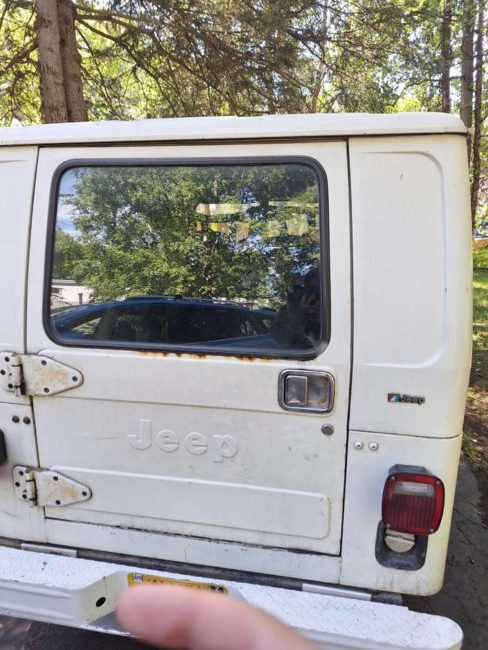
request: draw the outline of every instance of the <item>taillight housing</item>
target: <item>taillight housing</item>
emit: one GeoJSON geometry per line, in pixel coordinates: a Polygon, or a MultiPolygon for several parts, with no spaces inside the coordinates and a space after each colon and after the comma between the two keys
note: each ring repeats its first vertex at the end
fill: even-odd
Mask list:
{"type": "Polygon", "coordinates": [[[421,535],[433,534],[439,528],[442,518],[444,506],[444,486],[441,480],[434,476],[427,474],[398,472],[391,474],[386,481],[383,494],[382,509],[382,515],[383,521],[387,527],[399,532],[421,535]]]}

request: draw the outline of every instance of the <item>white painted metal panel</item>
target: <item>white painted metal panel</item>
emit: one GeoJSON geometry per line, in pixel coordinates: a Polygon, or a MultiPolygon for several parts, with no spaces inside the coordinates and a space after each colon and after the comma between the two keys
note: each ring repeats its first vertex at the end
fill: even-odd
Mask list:
{"type": "Polygon", "coordinates": [[[16,497],[15,492],[12,472],[15,465],[22,464],[37,466],[38,462],[36,440],[31,407],[23,404],[14,404],[0,403],[1,422],[0,427],[5,436],[7,452],[7,462],[0,466],[0,537],[9,537],[19,539],[27,539],[34,535],[37,541],[47,541],[45,535],[44,514],[42,509],[32,508],[27,504],[16,497]]]}
{"type": "MultiPolygon", "coordinates": [[[[37,147],[8,147],[0,150],[0,350],[8,350],[20,353],[24,352],[25,338],[25,310],[30,223],[37,156],[37,147]]],[[[41,542],[44,538],[44,514],[36,509],[31,509],[15,497],[12,476],[12,467],[18,463],[38,464],[36,440],[29,397],[19,396],[3,388],[4,381],[0,389],[0,428],[5,437],[7,460],[0,468],[0,536],[23,537],[35,534],[41,542]]]]}
{"type": "Polygon", "coordinates": [[[446,341],[446,247],[447,226],[444,205],[442,167],[426,152],[415,150],[416,146],[402,139],[399,143],[378,142],[352,146],[352,173],[354,241],[357,256],[354,260],[355,273],[356,317],[355,341],[358,363],[368,365],[413,366],[426,365],[443,354],[446,341]]]}
{"type": "Polygon", "coordinates": [[[346,484],[341,574],[340,584],[372,589],[421,595],[430,595],[439,591],[442,587],[455,491],[462,436],[446,439],[424,438],[368,432],[351,431],[348,446],[348,470],[346,484]],[[381,511],[383,488],[392,467],[399,462],[406,465],[421,467],[441,479],[445,487],[445,502],[442,522],[437,532],[429,536],[425,564],[420,569],[412,571],[398,570],[380,565],[375,559],[375,544],[378,526],[381,520],[381,511]],[[370,449],[370,443],[377,443],[374,447],[370,449]]]}
{"type": "Polygon", "coordinates": [[[354,139],[350,142],[354,264],[354,363],[350,425],[352,429],[435,437],[455,437],[461,432],[470,363],[471,329],[470,214],[465,142],[463,138],[434,136],[427,138],[398,138],[354,139]],[[388,402],[389,392],[424,397],[424,404],[388,402]]]}
{"type": "MultiPolygon", "coordinates": [[[[89,520],[91,510],[176,522],[192,523],[202,537],[205,533],[201,526],[237,529],[252,537],[256,532],[304,538],[323,539],[329,534],[330,503],[328,498],[320,494],[264,487],[203,480],[108,471],[81,470],[75,467],[53,466],[53,470],[90,486],[94,496],[88,501],[73,507],[77,510],[83,510],[89,520]]],[[[47,515],[57,517],[56,508],[47,511],[47,515]]],[[[226,538],[226,532],[221,532],[222,537],[226,538]]],[[[156,524],[147,523],[152,527],[156,524]]]]}
{"type": "Polygon", "coordinates": [[[0,149],[0,285],[1,308],[0,329],[0,348],[17,352],[23,352],[24,340],[24,308],[30,221],[37,155],[37,147],[12,147],[7,149],[0,149]]]}
{"type": "MultiPolygon", "coordinates": [[[[215,541],[207,537],[194,537],[177,534],[163,534],[146,530],[128,529],[121,530],[114,516],[111,526],[107,514],[91,511],[90,516],[91,523],[82,523],[50,518],[45,519],[47,541],[60,545],[69,546],[76,540],[76,547],[82,549],[97,549],[108,552],[147,558],[157,558],[164,557],[164,560],[232,570],[239,566],[239,570],[278,576],[285,575],[292,578],[335,584],[339,582],[341,557],[299,552],[273,547],[263,550],[260,546],[236,542],[215,541]]],[[[36,540],[37,531],[33,529],[32,534],[36,540]]]]}
{"type": "MultiPolygon", "coordinates": [[[[121,528],[142,529],[304,551],[339,554],[340,548],[349,380],[350,325],[349,222],[346,147],[344,142],[308,145],[306,151],[297,144],[195,147],[106,148],[42,150],[35,200],[30,268],[28,338],[29,351],[42,352],[82,372],[84,384],[62,396],[34,398],[40,462],[45,467],[69,467],[70,476],[90,472],[96,487],[92,511],[78,506],[49,510],[47,515],[68,521],[92,521],[112,527],[112,538],[126,534],[121,528]],[[50,340],[42,327],[42,287],[50,184],[54,170],[66,160],[111,158],[228,158],[248,156],[299,156],[304,154],[318,161],[326,171],[329,189],[332,334],[330,345],[317,359],[308,362],[279,359],[259,359],[61,347],[50,340]],[[283,412],[278,403],[278,381],[281,371],[292,368],[322,369],[335,377],[336,395],[334,410],[328,415],[283,412]],[[115,506],[109,481],[128,481],[121,494],[136,490],[127,500],[127,509],[115,506]],[[180,508],[178,504],[187,499],[190,491],[186,482],[201,486],[204,492],[180,508]],[[334,425],[335,435],[325,436],[320,429],[325,421],[334,425]],[[242,504],[242,517],[229,493],[233,490],[242,504]],[[153,495],[148,487],[156,483],[162,491],[153,495]],[[163,441],[169,430],[172,442],[169,446],[163,441]],[[188,436],[197,436],[197,445],[188,442],[188,436]]],[[[293,565],[286,553],[276,558],[277,571],[286,575],[293,565]]],[[[209,562],[202,546],[194,545],[194,562],[209,562]]],[[[269,551],[253,550],[252,571],[263,565],[258,556],[269,551]]],[[[239,552],[234,569],[250,563],[239,552]]],[[[156,556],[165,557],[167,548],[161,543],[156,556]]],[[[187,559],[181,547],[177,559],[187,559]]],[[[78,544],[77,536],[67,543],[78,544]]]]}

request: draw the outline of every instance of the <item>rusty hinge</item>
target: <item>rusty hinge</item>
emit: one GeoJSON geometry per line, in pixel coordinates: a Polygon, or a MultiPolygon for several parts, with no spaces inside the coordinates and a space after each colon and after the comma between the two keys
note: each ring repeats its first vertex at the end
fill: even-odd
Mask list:
{"type": "Polygon", "coordinates": [[[84,379],[80,372],[48,357],[34,354],[20,354],[12,352],[0,352],[0,384],[5,390],[13,393],[18,396],[23,395],[31,396],[56,394],[80,386],[84,379]]]}
{"type": "Polygon", "coordinates": [[[89,487],[63,475],[58,472],[50,470],[17,465],[13,469],[14,490],[16,497],[33,506],[64,506],[85,501],[91,498],[92,493],[89,487]]]}

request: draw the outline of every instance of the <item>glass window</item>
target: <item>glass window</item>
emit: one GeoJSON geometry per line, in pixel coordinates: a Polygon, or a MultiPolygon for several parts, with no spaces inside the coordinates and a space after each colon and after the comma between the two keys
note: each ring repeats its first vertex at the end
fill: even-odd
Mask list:
{"type": "Polygon", "coordinates": [[[326,331],[320,243],[319,177],[315,168],[302,162],[178,165],[121,163],[76,166],[63,172],[59,180],[56,214],[50,300],[56,291],[52,280],[72,280],[73,296],[90,295],[90,303],[49,313],[51,334],[61,343],[111,347],[203,348],[205,352],[254,354],[266,356],[315,355],[324,347],[326,331]]]}

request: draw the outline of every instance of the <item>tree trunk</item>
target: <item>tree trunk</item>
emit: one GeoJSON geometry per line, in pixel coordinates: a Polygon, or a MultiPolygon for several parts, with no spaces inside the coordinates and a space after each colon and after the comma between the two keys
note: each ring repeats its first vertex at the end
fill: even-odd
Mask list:
{"type": "Polygon", "coordinates": [[[44,123],[55,123],[68,121],[68,113],[64,88],[63,71],[59,41],[59,30],[57,8],[55,0],[37,0],[37,14],[36,28],[39,47],[40,75],[41,109],[44,123]]]}
{"type": "Polygon", "coordinates": [[[452,0],[444,0],[442,31],[442,77],[441,81],[442,109],[443,112],[450,113],[451,108],[450,93],[450,72],[452,61],[452,49],[451,45],[452,23],[452,0]]]}
{"type": "MultiPolygon", "coordinates": [[[[464,0],[462,23],[463,34],[462,39],[461,85],[461,101],[460,116],[467,128],[471,129],[472,124],[473,106],[473,65],[474,55],[473,48],[475,15],[474,0],[464,0]]],[[[468,133],[468,158],[471,159],[471,137],[468,133]]]]}
{"type": "Polygon", "coordinates": [[[57,0],[60,41],[60,49],[62,62],[64,82],[64,89],[68,114],[68,121],[87,121],[88,117],[86,103],[83,94],[81,59],[77,46],[76,40],[75,23],[75,9],[72,0],[57,0]]]}
{"type": "Polygon", "coordinates": [[[328,27],[328,0],[324,0],[322,11],[322,19],[320,31],[320,39],[321,57],[317,67],[316,74],[317,75],[313,89],[313,93],[311,107],[311,112],[317,112],[320,96],[326,71],[326,62],[325,60],[327,47],[328,27]]]}
{"type": "Polygon", "coordinates": [[[479,3],[478,8],[477,31],[476,44],[476,70],[474,112],[474,132],[473,141],[472,164],[471,206],[472,222],[474,230],[480,185],[480,170],[481,166],[480,157],[481,132],[482,128],[482,102],[483,80],[483,66],[484,62],[483,57],[484,15],[486,0],[478,0],[479,3]]]}

